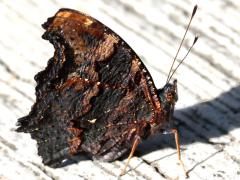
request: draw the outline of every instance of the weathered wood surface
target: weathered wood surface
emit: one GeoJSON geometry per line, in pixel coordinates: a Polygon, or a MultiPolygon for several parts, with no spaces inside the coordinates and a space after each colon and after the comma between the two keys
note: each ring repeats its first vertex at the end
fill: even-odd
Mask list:
{"type": "MultiPolygon", "coordinates": [[[[165,83],[170,64],[181,40],[193,6],[198,2],[199,8],[179,57],[183,57],[192,42],[195,34],[200,35],[200,39],[191,53],[175,75],[178,80],[179,94],[179,100],[175,114],[181,133],[182,156],[191,179],[240,179],[240,46],[240,10],[239,1],[229,0],[196,1],[154,0],[122,0],[114,1],[110,0],[94,1],[87,0],[77,1],[72,0],[66,1],[45,0],[37,1],[30,0],[26,1],[22,0],[16,1],[2,0],[0,4],[0,20],[1,24],[0,33],[0,117],[0,179],[116,179],[126,160],[121,160],[110,163],[93,162],[82,156],[74,157],[72,161],[77,162],[63,168],[53,169],[45,166],[41,163],[41,159],[37,154],[36,142],[27,134],[14,132],[15,124],[18,118],[28,113],[35,98],[34,92],[35,82],[33,78],[36,73],[45,67],[48,59],[53,56],[53,48],[51,44],[41,39],[43,31],[40,25],[46,21],[47,17],[51,16],[61,7],[69,7],[88,13],[110,27],[127,41],[142,59],[150,71],[158,88],[165,83]]],[[[159,135],[140,145],[130,164],[131,170],[120,179],[174,179],[183,177],[177,161],[177,157],[173,137],[166,135],[159,135]]]]}

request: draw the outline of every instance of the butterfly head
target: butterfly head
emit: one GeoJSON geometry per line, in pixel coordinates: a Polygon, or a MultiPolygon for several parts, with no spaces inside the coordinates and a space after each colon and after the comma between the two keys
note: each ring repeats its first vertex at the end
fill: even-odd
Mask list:
{"type": "Polygon", "coordinates": [[[158,95],[160,99],[163,112],[165,117],[167,121],[170,121],[172,117],[173,112],[175,104],[178,99],[177,86],[177,80],[174,80],[173,83],[168,83],[162,88],[158,90],[158,95]]]}

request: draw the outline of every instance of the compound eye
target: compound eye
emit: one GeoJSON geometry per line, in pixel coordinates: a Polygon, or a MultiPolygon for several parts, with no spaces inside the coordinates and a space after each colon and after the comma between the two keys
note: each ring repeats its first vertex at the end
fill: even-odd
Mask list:
{"type": "Polygon", "coordinates": [[[168,92],[166,95],[167,102],[168,100],[170,103],[173,99],[173,97],[172,93],[168,92]]]}

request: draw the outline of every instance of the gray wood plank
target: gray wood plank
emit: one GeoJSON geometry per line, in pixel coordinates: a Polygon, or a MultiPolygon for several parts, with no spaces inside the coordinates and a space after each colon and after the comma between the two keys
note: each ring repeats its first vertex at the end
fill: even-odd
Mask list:
{"type": "MultiPolygon", "coordinates": [[[[59,169],[53,169],[43,165],[40,158],[37,154],[36,142],[27,134],[14,132],[15,124],[18,118],[28,113],[35,99],[34,91],[35,83],[33,76],[45,67],[48,59],[53,56],[53,46],[40,38],[43,32],[41,25],[61,7],[73,8],[89,14],[104,23],[121,36],[136,52],[140,56],[152,75],[155,83],[159,88],[164,85],[172,60],[179,45],[187,24],[192,9],[195,4],[189,0],[184,1],[164,0],[130,0],[104,0],[66,1],[44,0],[40,1],[24,0],[15,1],[1,0],[0,5],[0,20],[1,24],[0,33],[0,123],[0,179],[116,179],[127,160],[118,160],[112,163],[94,162],[83,156],[72,157],[73,164],[59,169]]],[[[181,132],[182,158],[190,175],[190,179],[240,179],[240,153],[239,149],[240,139],[240,55],[239,51],[240,43],[240,6],[237,0],[214,0],[210,1],[197,1],[199,8],[182,49],[179,58],[183,57],[193,41],[194,36],[198,34],[200,38],[189,56],[173,77],[178,79],[179,95],[179,101],[176,106],[175,118],[181,132]]],[[[140,145],[130,163],[131,170],[120,179],[174,179],[183,177],[177,158],[173,137],[169,135],[157,135],[140,145]]]]}

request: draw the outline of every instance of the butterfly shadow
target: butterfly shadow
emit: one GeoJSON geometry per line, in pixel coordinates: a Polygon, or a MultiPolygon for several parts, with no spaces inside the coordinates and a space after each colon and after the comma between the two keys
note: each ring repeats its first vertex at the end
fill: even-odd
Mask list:
{"type": "MultiPolygon", "coordinates": [[[[223,150],[221,147],[223,147],[225,143],[219,140],[221,136],[229,134],[233,130],[240,127],[240,86],[237,86],[209,101],[203,102],[186,108],[180,109],[176,109],[174,113],[174,121],[176,126],[179,131],[180,137],[180,144],[184,146],[198,142],[202,143],[206,143],[218,147],[219,151],[207,157],[201,162],[197,163],[196,166],[200,163],[202,163],[223,150]]],[[[142,156],[158,150],[170,147],[172,148],[176,148],[175,144],[174,135],[170,134],[165,135],[161,134],[157,134],[157,135],[143,142],[137,149],[137,156],[142,156]]],[[[166,156],[170,156],[177,153],[173,153],[166,156]]],[[[159,160],[167,157],[161,157],[159,160]]],[[[194,166],[190,171],[195,168],[194,166]]]]}

